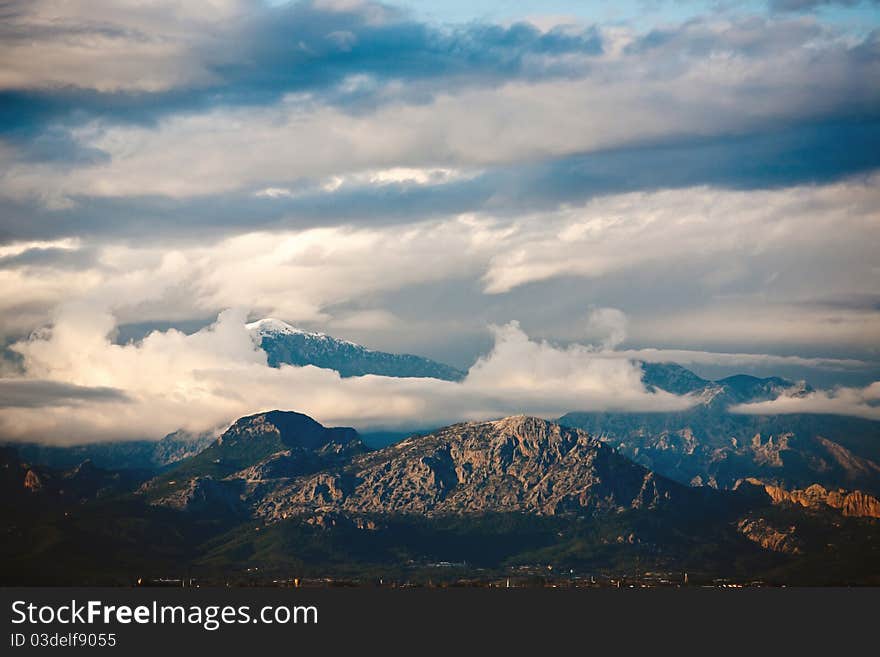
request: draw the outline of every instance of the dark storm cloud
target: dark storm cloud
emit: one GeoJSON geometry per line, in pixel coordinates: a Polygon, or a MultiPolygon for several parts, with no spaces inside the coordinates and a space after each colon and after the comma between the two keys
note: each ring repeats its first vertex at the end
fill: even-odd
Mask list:
{"type": "MultiPolygon", "coordinates": [[[[355,110],[378,102],[368,85],[349,90],[335,88],[350,75],[367,76],[381,82],[392,80],[414,83],[442,78],[444,90],[467,84],[489,84],[517,78],[532,79],[575,74],[576,70],[559,58],[564,55],[596,55],[602,53],[602,41],[595,27],[574,32],[557,28],[544,33],[528,22],[504,26],[476,23],[441,28],[412,20],[405,13],[376,4],[366,4],[345,10],[325,10],[308,1],[276,7],[255,8],[247,15],[219,28],[215,36],[194,35],[191,57],[200,63],[212,79],[155,92],[118,90],[102,91],[75,84],[45,88],[10,88],[0,92],[0,131],[10,138],[27,138],[47,122],[59,121],[75,123],[98,117],[119,121],[150,122],[170,113],[203,111],[216,106],[260,105],[273,103],[286,93],[306,91],[322,95],[326,101],[355,110]],[[376,11],[381,12],[381,20],[375,20],[376,11]]],[[[50,26],[24,21],[17,25],[11,21],[0,30],[0,39],[25,41],[48,38],[84,39],[97,35],[148,41],[155,36],[95,24],[50,26]]]]}
{"type": "Polygon", "coordinates": [[[104,387],[90,387],[52,381],[47,381],[28,379],[0,379],[0,408],[38,408],[68,405],[84,402],[112,402],[129,401],[128,396],[123,392],[114,388],[104,387]]]}

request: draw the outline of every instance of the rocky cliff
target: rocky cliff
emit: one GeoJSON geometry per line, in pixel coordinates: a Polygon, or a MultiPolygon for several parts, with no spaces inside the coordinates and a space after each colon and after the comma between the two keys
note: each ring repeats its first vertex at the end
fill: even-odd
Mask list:
{"type": "Polygon", "coordinates": [[[859,490],[847,491],[843,489],[829,490],[818,484],[814,484],[804,489],[787,490],[781,487],[768,484],[753,479],[749,482],[763,487],[774,503],[787,503],[798,504],[803,507],[816,509],[824,506],[837,510],[844,516],[880,518],[880,500],[859,490]]]}
{"type": "Polygon", "coordinates": [[[366,449],[355,431],[349,428],[327,428],[305,415],[293,412],[271,411],[241,418],[231,426],[205,450],[145,484],[140,490],[153,504],[188,510],[228,510],[296,477],[339,466],[366,449]]]}
{"type": "Polygon", "coordinates": [[[256,512],[270,520],[318,512],[418,514],[431,515],[500,512],[527,512],[545,515],[571,513],[582,514],[655,507],[687,493],[688,489],[656,475],[615,453],[612,448],[580,430],[567,428],[533,417],[518,416],[495,421],[457,424],[426,436],[413,437],[395,445],[356,457],[344,468],[297,479],[266,496],[256,512]]]}

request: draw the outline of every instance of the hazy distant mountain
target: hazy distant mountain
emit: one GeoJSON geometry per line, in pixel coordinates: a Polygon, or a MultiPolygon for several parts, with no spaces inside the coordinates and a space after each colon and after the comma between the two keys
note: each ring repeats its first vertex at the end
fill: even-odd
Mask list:
{"type": "Polygon", "coordinates": [[[620,453],[657,472],[680,482],[731,488],[741,479],[752,477],[787,488],[803,488],[815,483],[831,488],[858,488],[880,494],[880,422],[848,417],[804,414],[770,416],[734,414],[728,410],[732,405],[773,399],[782,394],[808,394],[810,386],[775,377],[765,378],[739,375],[708,382],[676,364],[644,364],[645,384],[679,394],[693,393],[700,401],[685,411],[666,413],[572,412],[559,419],[562,424],[583,429],[614,446],[620,453]]]}
{"type": "Polygon", "coordinates": [[[794,382],[778,377],[761,378],[740,374],[713,381],[701,378],[693,372],[675,363],[642,363],[643,383],[650,389],[658,388],[676,394],[693,394],[701,396],[703,405],[721,406],[774,399],[784,392],[790,395],[803,395],[813,390],[806,382],[794,382]]]}
{"type": "Polygon", "coordinates": [[[255,340],[267,354],[269,366],[276,367],[285,364],[301,366],[308,365],[338,371],[343,378],[371,374],[392,377],[415,377],[457,381],[464,378],[465,373],[452,367],[423,357],[406,354],[395,354],[371,350],[360,345],[323,334],[304,331],[276,319],[266,318],[247,325],[255,340]]]}
{"type": "Polygon", "coordinates": [[[98,467],[92,461],[87,460],[69,469],[58,469],[25,461],[14,447],[0,447],[0,494],[5,503],[16,505],[20,508],[75,505],[105,497],[110,497],[128,491],[150,474],[131,470],[114,471],[98,467]]]}
{"type": "Polygon", "coordinates": [[[111,470],[131,469],[136,470],[154,470],[159,469],[198,453],[210,444],[217,436],[212,432],[194,434],[180,430],[164,436],[161,440],[113,441],[70,446],[60,446],[31,443],[15,444],[15,448],[22,458],[30,462],[61,469],[71,468],[87,460],[99,467],[111,470]]]}

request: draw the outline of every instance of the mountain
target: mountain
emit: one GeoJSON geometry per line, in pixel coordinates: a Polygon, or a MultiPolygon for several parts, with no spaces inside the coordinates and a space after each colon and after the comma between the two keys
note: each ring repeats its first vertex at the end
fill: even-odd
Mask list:
{"type": "MultiPolygon", "coordinates": [[[[202,452],[180,462],[144,484],[67,503],[52,503],[56,481],[69,475],[23,465],[10,449],[2,480],[11,487],[0,502],[4,540],[0,542],[0,583],[124,583],[185,573],[203,583],[266,583],[303,576],[368,580],[389,576],[402,583],[520,575],[543,578],[562,572],[605,576],[680,578],[686,570],[695,581],[710,582],[719,577],[792,583],[874,583],[880,568],[880,522],[872,516],[877,500],[853,491],[793,490],[786,496],[761,482],[743,481],[731,491],[680,484],[629,460],[605,441],[582,430],[526,416],[454,425],[377,450],[369,450],[351,428],[328,428],[300,413],[272,411],[241,418],[202,452]]],[[[69,476],[90,475],[91,465],[69,476]]]]}
{"type": "Polygon", "coordinates": [[[818,484],[814,484],[803,490],[797,489],[789,491],[777,486],[768,485],[758,480],[748,479],[746,483],[763,487],[765,491],[775,503],[787,503],[798,504],[804,507],[814,509],[828,508],[838,510],[843,516],[880,518],[880,500],[861,491],[848,491],[844,489],[828,490],[818,484]]]}
{"type": "Polygon", "coordinates": [[[141,472],[131,470],[113,471],[98,467],[89,459],[69,469],[59,469],[31,463],[23,460],[16,449],[11,447],[0,447],[0,495],[4,502],[20,509],[28,507],[65,506],[81,504],[103,497],[110,497],[126,491],[142,481],[147,475],[141,472]]]}
{"type": "Polygon", "coordinates": [[[285,364],[300,366],[311,365],[322,368],[336,370],[343,378],[371,374],[392,377],[405,377],[432,378],[451,381],[459,381],[465,377],[465,373],[452,367],[423,357],[406,354],[394,354],[368,349],[360,345],[323,334],[304,331],[276,319],[266,318],[246,325],[255,341],[267,354],[269,366],[276,367],[285,364]]]}
{"type": "Polygon", "coordinates": [[[149,464],[155,467],[162,468],[196,455],[201,452],[216,439],[216,433],[209,431],[196,434],[182,430],[178,430],[165,436],[157,442],[151,444],[152,449],[149,450],[149,464]]]}
{"type": "MultiPolygon", "coordinates": [[[[850,512],[831,495],[812,505],[781,497],[759,482],[743,482],[730,491],[687,486],[662,477],[618,454],[610,445],[585,432],[536,418],[523,416],[454,425],[377,450],[364,449],[354,435],[317,426],[294,414],[296,421],[285,444],[295,441],[302,457],[311,458],[331,447],[337,458],[299,469],[266,470],[266,453],[279,447],[277,431],[249,468],[237,459],[223,480],[210,480],[232,492],[247,527],[211,544],[200,563],[206,567],[231,567],[244,553],[270,569],[309,569],[309,563],[356,572],[402,564],[460,563],[493,570],[503,564],[549,563],[572,569],[684,569],[725,574],[766,572],[782,578],[819,577],[812,569],[832,558],[840,562],[820,576],[843,582],[880,557],[871,540],[879,528],[871,515],[873,499],[854,492],[840,498],[850,500],[850,512]],[[314,432],[312,440],[301,440],[302,426],[314,432]],[[845,536],[843,547],[828,549],[845,536]]],[[[265,424],[275,428],[286,415],[275,412],[243,419],[230,431],[237,444],[265,440],[265,424]]],[[[152,503],[203,513],[207,495],[185,506],[165,498],[152,503]]],[[[216,499],[218,509],[229,509],[229,497],[216,499]]]]}
{"type": "Polygon", "coordinates": [[[703,379],[691,371],[679,365],[672,363],[655,363],[643,362],[641,365],[643,372],[642,382],[649,391],[659,389],[679,395],[688,394],[698,394],[713,389],[713,382],[703,379]]]}
{"type": "Polygon", "coordinates": [[[240,418],[204,450],[147,483],[141,490],[156,504],[186,509],[194,504],[204,511],[214,499],[226,510],[240,506],[238,498],[246,494],[254,495],[257,488],[264,489],[267,483],[310,473],[339,464],[352,456],[367,451],[356,432],[349,428],[326,428],[307,416],[294,412],[273,411],[240,418]]]}
{"type": "Polygon", "coordinates": [[[693,394],[699,402],[685,411],[665,413],[573,412],[558,419],[561,424],[582,429],[615,447],[621,454],[654,471],[681,483],[732,489],[740,480],[752,477],[788,489],[805,488],[816,483],[828,488],[857,488],[876,495],[880,490],[880,422],[836,416],[804,414],[773,415],[749,415],[730,413],[730,407],[736,404],[774,399],[784,391],[788,394],[808,394],[811,390],[805,383],[798,384],[777,377],[763,378],[740,375],[714,381],[704,380],[683,367],[672,364],[644,364],[644,385],[680,394],[693,394]]]}
{"type": "Polygon", "coordinates": [[[91,461],[98,467],[110,470],[158,470],[200,452],[217,437],[212,431],[196,434],[180,430],[167,435],[159,440],[114,441],[68,446],[47,445],[35,443],[21,443],[13,446],[24,460],[60,469],[72,468],[84,461],[91,461]]]}
{"type": "Polygon", "coordinates": [[[478,514],[490,512],[521,512],[546,515],[614,512],[620,509],[651,508],[688,497],[691,490],[656,475],[615,453],[610,447],[584,433],[533,417],[517,416],[489,422],[476,422],[454,425],[429,435],[410,438],[390,447],[356,456],[341,469],[295,480],[271,494],[258,506],[258,515],[271,520],[298,514],[321,512],[442,515],[447,514],[478,514]]]}
{"type": "Polygon", "coordinates": [[[643,383],[649,390],[660,389],[679,395],[690,394],[698,396],[704,406],[722,407],[733,404],[771,400],[785,393],[791,396],[802,396],[814,390],[805,382],[794,382],[778,377],[760,378],[748,375],[740,374],[717,380],[706,380],[687,369],[675,363],[654,363],[642,362],[641,366],[643,371],[643,383]]]}
{"type": "Polygon", "coordinates": [[[148,483],[143,489],[154,504],[186,509],[195,501],[201,509],[212,495],[225,510],[237,494],[242,505],[251,505],[253,514],[268,520],[318,513],[439,515],[520,512],[548,515],[612,512],[622,509],[650,508],[694,495],[692,489],[658,476],[616,453],[611,447],[579,430],[571,429],[533,417],[520,416],[494,421],[457,424],[425,436],[415,436],[381,450],[369,451],[351,428],[325,428],[307,416],[290,412],[273,411],[239,419],[207,449],[148,483]]]}

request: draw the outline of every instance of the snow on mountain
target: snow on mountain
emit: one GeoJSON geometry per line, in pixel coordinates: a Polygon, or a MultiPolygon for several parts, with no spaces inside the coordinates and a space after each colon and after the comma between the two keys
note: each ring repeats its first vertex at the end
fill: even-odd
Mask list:
{"type": "Polygon", "coordinates": [[[254,340],[267,354],[269,366],[279,367],[283,364],[300,366],[309,365],[336,370],[343,378],[371,374],[393,377],[435,378],[444,380],[457,381],[464,378],[465,373],[450,366],[419,356],[407,354],[395,354],[372,350],[358,344],[321,333],[305,331],[275,318],[265,318],[245,325],[254,340]]]}

